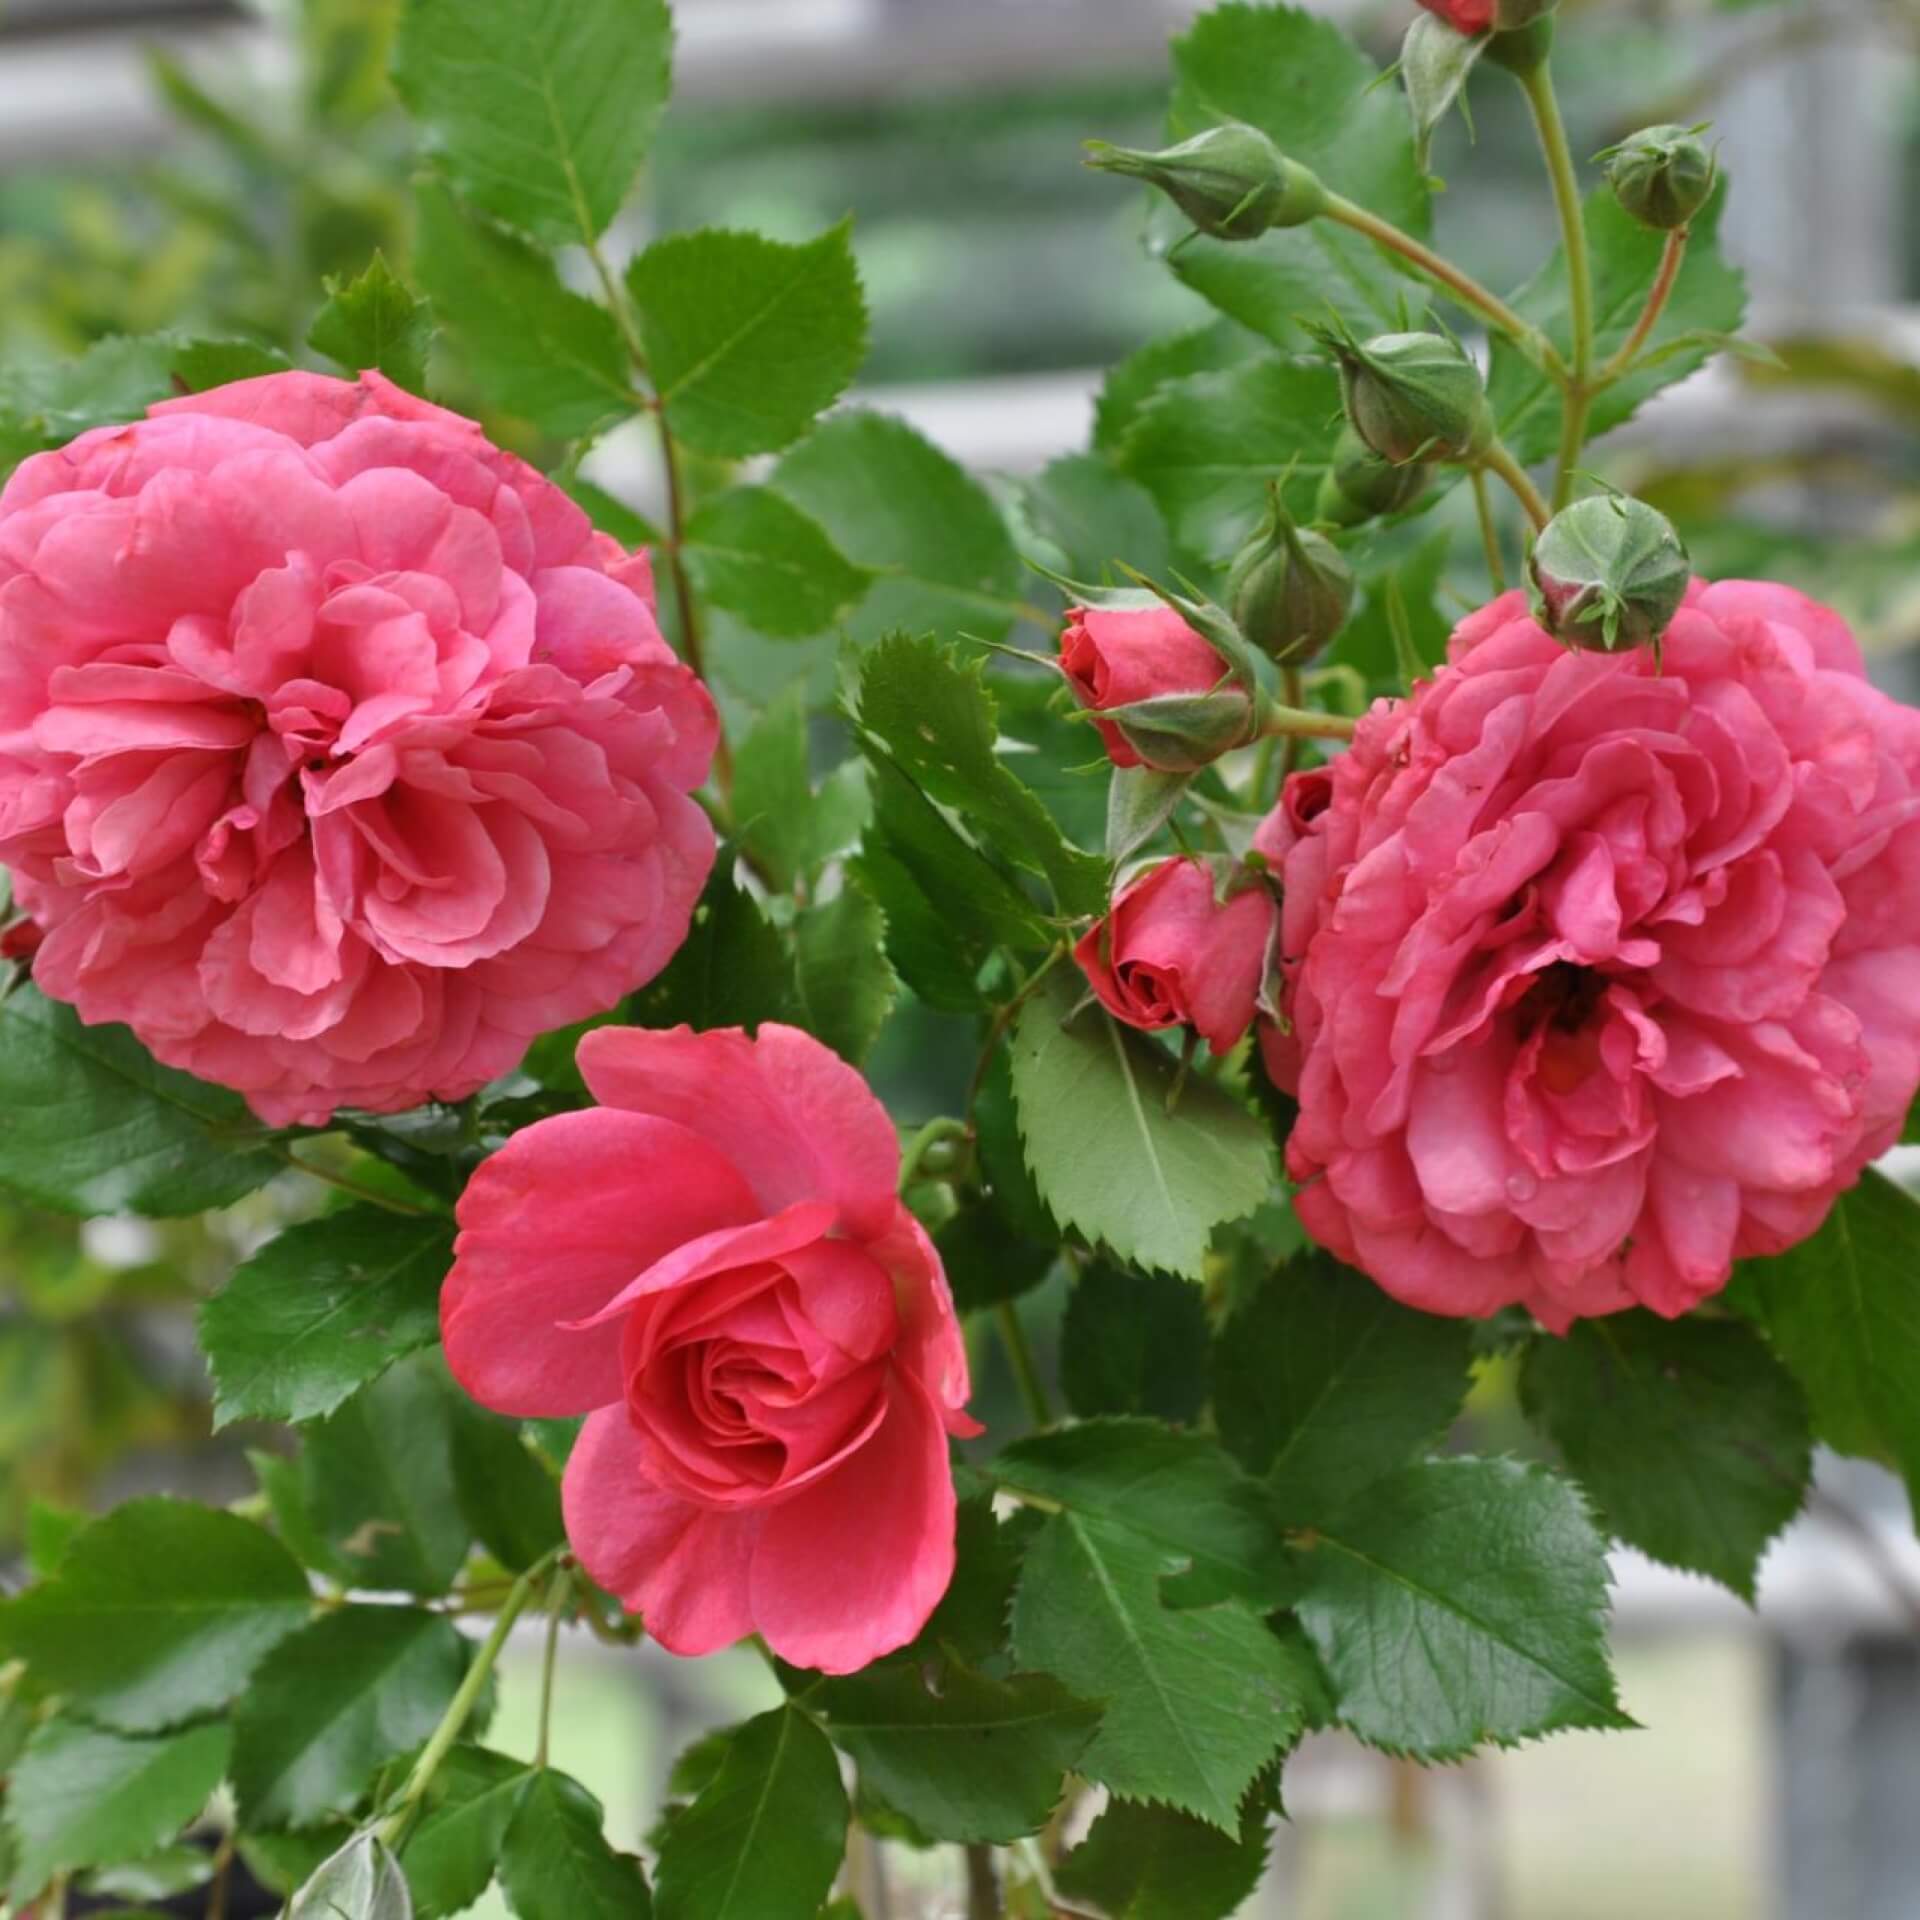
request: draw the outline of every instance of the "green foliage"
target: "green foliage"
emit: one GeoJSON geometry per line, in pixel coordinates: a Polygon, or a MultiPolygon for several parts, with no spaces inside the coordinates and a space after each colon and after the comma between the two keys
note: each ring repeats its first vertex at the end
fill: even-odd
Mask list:
{"type": "Polygon", "coordinates": [[[1251,1895],[1266,1865],[1267,1815],[1257,1790],[1250,1798],[1236,1834],[1223,1834],[1218,1828],[1165,1807],[1120,1802],[1109,1805],[1054,1875],[1060,1893],[1076,1901],[1091,1903],[1112,1920],[1226,1920],[1251,1895]]]}
{"type": "Polygon", "coordinates": [[[863,1060],[893,1008],[899,985],[886,953],[886,919],[878,905],[854,876],[846,875],[834,897],[799,914],[795,925],[796,1009],[804,1026],[856,1065],[863,1060]]]}
{"type": "Polygon", "coordinates": [[[627,286],[637,309],[647,371],[673,434],[701,452],[734,457],[778,451],[800,436],[814,416],[840,396],[866,354],[866,315],[846,222],[806,245],[789,245],[750,233],[709,230],[656,240],[628,269],[627,286]]]}
{"type": "Polygon", "coordinates": [[[293,1897],[286,1920],[415,1920],[404,1875],[390,1851],[376,1834],[359,1832],[319,1866],[293,1897]]]}
{"type": "Polygon", "coordinates": [[[710,497],[689,519],[685,534],[690,564],[701,591],[710,602],[742,617],[760,633],[777,637],[801,637],[826,631],[863,596],[875,575],[842,556],[819,524],[779,494],[765,487],[741,486],[710,497]]]}
{"type": "Polygon", "coordinates": [[[1165,1274],[1137,1274],[1101,1263],[1090,1266],[1075,1281],[1062,1328],[1060,1379],[1070,1408],[1081,1416],[1142,1414],[1180,1423],[1195,1420],[1209,1394],[1210,1339],[1201,1293],[1192,1283],[1165,1274]]]}
{"type": "Polygon", "coordinates": [[[565,1775],[544,1767],[528,1779],[506,1829],[500,1855],[500,1879],[517,1920],[647,1920],[652,1910],[647,1885],[638,1860],[612,1849],[603,1832],[603,1810],[591,1794],[565,1775]]]}
{"type": "Polygon", "coordinates": [[[501,1565],[520,1572],[532,1566],[565,1540],[559,1489],[554,1473],[527,1443],[519,1423],[493,1415],[466,1401],[450,1397],[452,1462],[459,1511],[474,1536],[501,1565]]]}
{"type": "Polygon", "coordinates": [[[1022,490],[1022,505],[1029,529],[1052,549],[1049,566],[1067,577],[1094,583],[1120,580],[1116,567],[1121,562],[1153,578],[1166,578],[1172,561],[1167,525],[1151,492],[1094,454],[1075,455],[1056,458],[1022,490]]]}
{"type": "Polygon", "coordinates": [[[685,1022],[698,1029],[735,1025],[753,1029],[766,1020],[788,1020],[794,1011],[794,967],[785,942],[756,901],[733,877],[733,862],[722,855],[702,896],[690,934],[666,969],[632,1000],[638,1023],[659,1028],[685,1022]]]}
{"type": "Polygon", "coordinates": [[[506,1835],[531,1775],[526,1764],[479,1746],[456,1746],[436,1776],[431,1806],[405,1843],[402,1860],[417,1920],[450,1920],[479,1900],[494,1879],[506,1835]]]}
{"type": "Polygon", "coordinates": [[[1095,452],[1116,458],[1144,402],[1169,382],[1197,374],[1222,372],[1259,351],[1257,338],[1224,318],[1152,341],[1108,370],[1097,398],[1093,442],[1095,452]]]}
{"type": "Polygon", "coordinates": [[[780,892],[793,892],[797,881],[810,881],[827,860],[853,845],[870,812],[861,763],[844,762],[815,789],[811,777],[805,689],[797,686],[767,704],[737,748],[733,797],[735,831],[758,871],[780,892]]]}
{"type": "Polygon", "coordinates": [[[309,329],[308,344],[352,373],[375,368],[399,385],[416,394],[426,394],[428,361],[435,330],[431,304],[412,292],[393,272],[383,254],[377,253],[364,272],[351,282],[333,278],[327,282],[328,298],[309,329]]]}
{"type": "Polygon", "coordinates": [[[299,1421],[328,1414],[395,1361],[438,1338],[438,1290],[452,1260],[452,1221],[415,1218],[365,1204],[289,1228],[237,1269],[226,1286],[201,1311],[197,1332],[215,1381],[215,1425],[244,1417],[299,1421]]]}
{"type": "Polygon", "coordinates": [[[644,158],[668,92],[673,27],[667,0],[493,0],[478,10],[460,0],[404,0],[394,55],[393,82],[425,132],[427,148],[470,201],[549,244],[592,242],[617,213],[644,158]]]}
{"type": "Polygon", "coordinates": [[[1023,1006],[1011,1041],[1010,1066],[1027,1161],[1039,1193],[1057,1220],[1129,1263],[1199,1279],[1210,1233],[1216,1226],[1249,1213],[1266,1197],[1273,1180],[1271,1143],[1265,1129],[1224,1090],[1200,1075],[1190,1075],[1172,1111],[1168,1109],[1177,1069],[1169,1054],[1096,1007],[1075,1014],[1080,989],[1058,972],[1023,1006]]]}
{"type": "Polygon", "coordinates": [[[255,1143],[261,1131],[239,1096],[158,1064],[123,1026],[83,1026],[71,1009],[19,983],[0,1000],[0,1182],[41,1206],[84,1215],[126,1211],[163,1216],[187,1215],[236,1200],[273,1176],[280,1163],[255,1143]]]}
{"type": "Polygon", "coordinates": [[[661,1920],[810,1920],[827,1894],[843,1852],[848,1810],[837,1762],[826,1736],[799,1710],[789,1704],[748,1720],[732,1737],[719,1770],[665,1834],[656,1873],[656,1912],[661,1920]]]}
{"type": "Polygon", "coordinates": [[[263,1656],[305,1620],[311,1608],[306,1576],[281,1545],[254,1523],[184,1501],[158,1498],[129,1502],[82,1532],[62,1555],[58,1574],[0,1604],[0,1654],[28,1661],[36,1683],[108,1727],[132,1733],[154,1732],[218,1709],[238,1694],[263,1656]]]}

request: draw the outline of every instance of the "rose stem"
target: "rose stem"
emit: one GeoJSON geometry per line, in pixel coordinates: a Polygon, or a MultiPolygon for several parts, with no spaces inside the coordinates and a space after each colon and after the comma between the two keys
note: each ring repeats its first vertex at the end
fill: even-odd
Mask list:
{"type": "Polygon", "coordinates": [[[1657,324],[1664,310],[1682,265],[1689,237],[1689,229],[1683,226],[1667,233],[1661,260],[1642,312],[1631,333],[1618,351],[1604,364],[1596,378],[1596,386],[1604,387],[1620,377],[1627,371],[1657,324]]]}
{"type": "Polygon", "coordinates": [[[1495,439],[1481,457],[1480,465],[1499,476],[1511,489],[1527,513],[1536,531],[1543,530],[1552,516],[1552,510],[1543,496],[1503,442],[1495,439]]]}
{"type": "Polygon", "coordinates": [[[1505,591],[1504,568],[1484,470],[1476,467],[1471,473],[1470,479],[1493,592],[1497,595],[1505,591]]]}

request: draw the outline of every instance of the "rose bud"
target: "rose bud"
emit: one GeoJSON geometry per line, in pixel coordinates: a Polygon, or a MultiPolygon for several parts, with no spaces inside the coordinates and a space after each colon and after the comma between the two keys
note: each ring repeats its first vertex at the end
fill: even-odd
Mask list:
{"type": "Polygon", "coordinates": [[[1220,653],[1169,606],[1141,595],[1143,605],[1069,609],[1058,664],[1079,700],[1091,714],[1114,765],[1180,773],[1194,772],[1251,738],[1255,710],[1247,689],[1229,678],[1230,669],[1220,653]]]}
{"type": "Polygon", "coordinates": [[[1158,864],[1121,891],[1106,918],[1098,922],[1078,941],[1073,954],[1103,1006],[1125,1024],[1148,1031],[1186,1025],[1198,1032],[1216,1055],[1231,1051],[1252,1025],[1279,911],[1267,883],[1256,878],[1220,901],[1210,865],[1192,857],[1175,857],[1158,864]]]}
{"type": "Polygon", "coordinates": [[[1668,520],[1644,502],[1616,495],[1596,495],[1562,510],[1541,533],[1528,560],[1534,616],[1544,628],[1566,643],[1587,651],[1617,652],[1657,642],[1673,618],[1687,590],[1691,575],[1687,553],[1668,520]]]}
{"type": "Polygon", "coordinates": [[[1427,11],[1462,33],[1471,36],[1490,31],[1509,32],[1526,27],[1553,10],[1556,0],[1418,0],[1427,11]]]}
{"type": "Polygon", "coordinates": [[[1354,578],[1347,560],[1323,535],[1296,527],[1274,489],[1266,522],[1235,560],[1226,585],[1232,619],[1245,638],[1280,664],[1295,665],[1311,660],[1332,640],[1344,623],[1353,597],[1354,578]]]}
{"type": "Polygon", "coordinates": [[[1640,224],[1664,232],[1685,227],[1710,197],[1718,174],[1715,157],[1699,136],[1704,127],[1685,128],[1675,125],[1661,125],[1641,130],[1602,155],[1607,181],[1623,209],[1640,224]]]}
{"type": "Polygon", "coordinates": [[[1343,424],[1328,471],[1323,477],[1316,500],[1316,518],[1338,526],[1352,526],[1371,518],[1398,512],[1415,503],[1431,481],[1431,470],[1421,462],[1394,464],[1373,451],[1350,425],[1343,424]]]}
{"type": "Polygon", "coordinates": [[[32,918],[23,916],[0,930],[0,959],[15,961],[30,961],[45,940],[45,930],[32,918]]]}
{"type": "Polygon", "coordinates": [[[1128,149],[1100,141],[1087,142],[1088,166],[1145,181],[1163,191],[1201,231],[1223,240],[1247,240],[1273,229],[1303,224],[1326,210],[1326,189],[1311,171],[1286,157],[1262,131],[1236,121],[1211,128],[1159,153],[1128,149]]]}
{"type": "Polygon", "coordinates": [[[1458,343],[1440,333],[1387,333],[1360,344],[1344,334],[1324,335],[1339,364],[1347,416],[1362,441],[1380,457],[1396,465],[1428,460],[1470,461],[1492,442],[1494,427],[1479,369],[1458,343]]]}

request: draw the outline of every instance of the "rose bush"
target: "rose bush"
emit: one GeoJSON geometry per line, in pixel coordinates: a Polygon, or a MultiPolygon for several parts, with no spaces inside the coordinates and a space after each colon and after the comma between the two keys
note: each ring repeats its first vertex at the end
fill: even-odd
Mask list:
{"type": "Polygon", "coordinates": [[[969,1371],[940,1260],[925,1232],[896,1197],[900,1149],[885,1111],[856,1073],[803,1031],[768,1023],[757,1034],[601,1028],[581,1041],[578,1064],[599,1106],[534,1124],[481,1166],[461,1197],[456,1261],[441,1298],[445,1348],[455,1376],[481,1403],[512,1415],[588,1416],[564,1479],[567,1531],[588,1573],[642,1614],[653,1637],[679,1654],[707,1653],[757,1631],[782,1658],[830,1672],[850,1672],[908,1642],[922,1627],[953,1573],[955,1504],[945,1436],[980,1431],[965,1414],[969,1371]]]}
{"type": "Polygon", "coordinates": [[[1920,718],[1866,683],[1858,647],[1839,618],[1787,587],[1736,581],[1694,586],[1664,639],[1661,666],[1646,649],[1608,658],[1568,652],[1537,627],[1518,593],[1496,600],[1457,629],[1445,666],[1405,701],[1379,705],[1329,770],[1297,776],[1265,837],[1284,874],[1283,956],[1291,1030],[1262,1036],[1273,1077],[1301,1101],[1286,1155],[1302,1224],[1400,1298],[1433,1312],[1481,1316],[1520,1303],[1551,1327],[1639,1303],[1676,1316],[1724,1285],[1734,1258],[1784,1249],[1814,1232],[1838,1193],[1897,1136],[1920,1075],[1920,718]]]}
{"type": "Polygon", "coordinates": [[[171,401],[22,463],[0,496],[0,858],[14,874],[16,898],[44,931],[34,978],[90,1022],[125,1021],[160,1059],[240,1090],[269,1122],[322,1123],[341,1105],[384,1111],[463,1097],[516,1063],[534,1034],[606,1008],[658,971],[680,942],[713,856],[712,827],[690,795],[705,779],[716,737],[712,701],[659,637],[648,562],[596,531],[573,501],[469,422],[368,373],[355,383],[290,371],[171,401]]]}

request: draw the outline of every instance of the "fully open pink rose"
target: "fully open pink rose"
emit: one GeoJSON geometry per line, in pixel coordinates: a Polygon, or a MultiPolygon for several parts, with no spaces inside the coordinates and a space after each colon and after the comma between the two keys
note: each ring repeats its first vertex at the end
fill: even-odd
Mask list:
{"type": "Polygon", "coordinates": [[[1297,777],[1267,839],[1284,861],[1283,951],[1293,1032],[1265,1036],[1269,1069],[1301,1102],[1287,1154],[1301,1219],[1313,1236],[1416,1307],[1471,1316],[1522,1303],[1552,1328],[1639,1303],[1675,1316],[1722,1287],[1735,1257],[1776,1252],[1814,1232],[1838,1193],[1895,1138],[1920,1078],[1920,717],[1867,684],[1856,645],[1838,617],[1784,586],[1696,583],[1663,640],[1663,667],[1645,650],[1614,656],[1567,652],[1535,627],[1518,592],[1474,614],[1454,635],[1448,664],[1404,702],[1378,705],[1331,770],[1297,777]]]}
{"type": "Polygon", "coordinates": [[[1186,857],[1166,860],[1129,884],[1117,897],[1109,915],[1086,931],[1073,953],[1103,1006],[1128,1025],[1150,1030],[1187,1024],[1199,1032],[1216,1055],[1231,1051],[1252,1025],[1278,910],[1264,882],[1243,887],[1223,903],[1217,901],[1214,874],[1204,862],[1186,857]]]}
{"type": "Polygon", "coordinates": [[[1172,609],[1158,602],[1136,608],[1070,608],[1061,638],[1059,666],[1081,704],[1096,716],[1094,723],[1114,765],[1127,768],[1148,764],[1169,771],[1187,771],[1214,758],[1229,745],[1241,744],[1251,717],[1251,704],[1242,688],[1221,685],[1228,672],[1219,653],[1172,609]],[[1138,729],[1131,740],[1117,723],[1097,716],[1108,710],[1175,696],[1190,699],[1212,693],[1218,712],[1195,718],[1161,742],[1173,751],[1141,750],[1139,742],[1161,732],[1138,729]],[[1196,724],[1205,736],[1220,735],[1218,742],[1207,746],[1179,736],[1193,734],[1196,724]]]}
{"type": "Polygon", "coordinates": [[[384,1110],[466,1095],[515,1064],[532,1035],[604,1008],[657,972],[681,941],[714,852],[710,823],[689,796],[705,777],[716,738],[713,703],[657,633],[648,565],[594,530],[567,497],[464,420],[367,373],[357,383],[289,371],[160,405],[143,422],[98,430],[22,464],[0,495],[0,859],[45,935],[35,979],[89,1021],[126,1021],[162,1060],[241,1090],[270,1123],[323,1122],[339,1105],[384,1110]]]}
{"type": "Polygon", "coordinates": [[[766,1023],[751,1040],[740,1031],[597,1029],[580,1043],[579,1065],[600,1107],[528,1126],[479,1168],[459,1202],[460,1237],[441,1303],[446,1356],[455,1376],[482,1403],[512,1415],[587,1415],[563,1484],[567,1532],[588,1573],[642,1614],[649,1633],[676,1653],[705,1654],[756,1631],[786,1660],[832,1672],[853,1671],[913,1638],[946,1588],[954,1563],[955,1502],[945,1436],[971,1434],[966,1356],[937,1252],[895,1194],[901,1155],[888,1115],[857,1073],[804,1032],[766,1023]]]}

